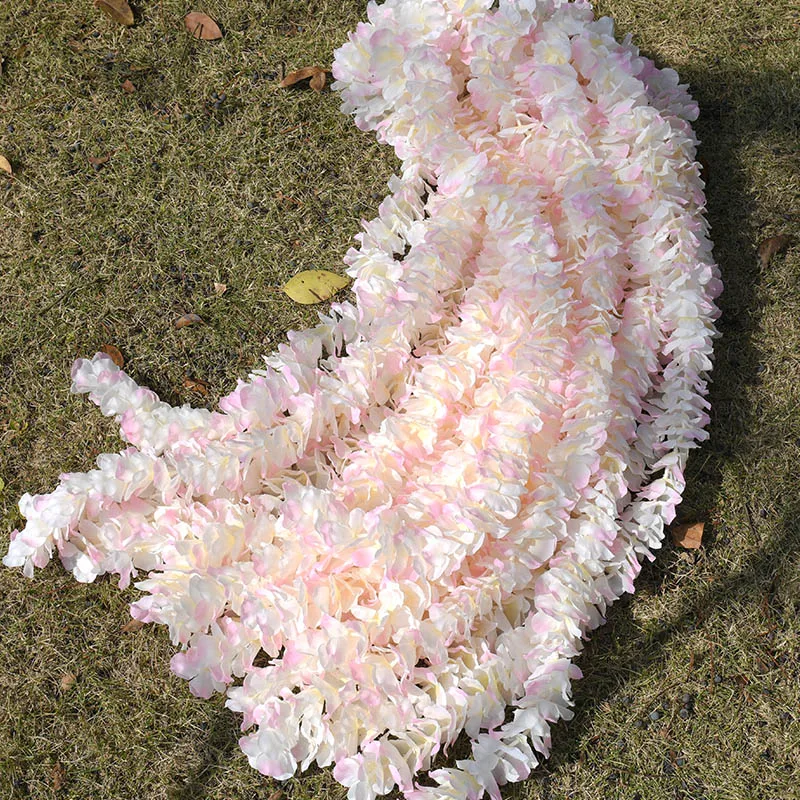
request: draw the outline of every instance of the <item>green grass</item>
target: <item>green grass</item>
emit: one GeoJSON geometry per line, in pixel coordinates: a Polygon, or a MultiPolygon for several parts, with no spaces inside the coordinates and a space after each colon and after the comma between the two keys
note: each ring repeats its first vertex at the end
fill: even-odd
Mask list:
{"type": "MultiPolygon", "coordinates": [[[[292,328],[306,326],[316,317],[275,291],[290,274],[307,267],[336,268],[362,218],[371,218],[397,161],[339,113],[336,95],[277,91],[275,73],[314,63],[325,64],[365,10],[360,2],[198,2],[225,26],[225,39],[216,45],[189,41],[179,25],[187,8],[176,0],[141,0],[136,27],[126,31],[101,16],[88,0],[0,2],[0,150],[16,168],[13,182],[0,176],[0,414],[0,550],[5,551],[8,533],[22,521],[15,504],[21,493],[50,491],[61,471],[89,469],[97,453],[119,449],[115,426],[85,400],[68,395],[70,363],[110,342],[122,349],[130,375],[173,403],[213,404],[292,328]],[[209,396],[195,397],[182,385],[186,376],[210,383],[209,396]],[[175,330],[174,319],[186,312],[200,313],[206,324],[175,330]],[[215,90],[228,100],[206,116],[204,103],[215,90]],[[109,152],[112,159],[96,172],[86,160],[109,152]],[[120,86],[128,76],[137,88],[130,96],[120,86]],[[214,281],[228,284],[224,296],[214,294],[214,281]]],[[[755,249],[763,237],[800,228],[799,19],[788,3],[759,0],[604,0],[597,4],[657,62],[677,69],[702,105],[697,129],[708,170],[709,219],[725,284],[713,387],[711,441],[691,458],[683,518],[708,520],[703,550],[691,555],[667,545],[640,577],[636,595],[619,601],[578,662],[586,676],[575,685],[576,719],[556,729],[553,757],[529,782],[504,789],[505,798],[778,799],[800,797],[800,582],[798,474],[800,455],[800,260],[796,244],[762,270],[755,249]],[[678,716],[683,692],[694,696],[690,718],[678,716]],[[647,714],[663,706],[663,717],[652,723],[647,714]]],[[[29,581],[16,571],[0,569],[0,797],[129,800],[264,800],[278,787],[251,770],[237,746],[238,722],[218,698],[200,702],[166,668],[173,650],[163,629],[121,633],[135,589],[121,593],[107,580],[80,586],[55,563],[29,581]],[[63,787],[53,790],[54,765],[63,767],[63,787]],[[71,689],[58,689],[67,672],[77,676],[71,689]]],[[[297,776],[283,787],[291,800],[345,797],[326,769],[297,776]]]]}

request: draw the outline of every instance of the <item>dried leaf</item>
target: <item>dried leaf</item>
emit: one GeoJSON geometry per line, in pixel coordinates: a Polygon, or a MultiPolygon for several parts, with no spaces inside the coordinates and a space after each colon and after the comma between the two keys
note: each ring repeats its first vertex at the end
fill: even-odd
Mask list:
{"type": "Polygon", "coordinates": [[[305,67],[290,73],[284,77],[279,84],[279,88],[286,88],[300,81],[308,79],[317,74],[318,68],[316,67],[305,67]]]}
{"type": "Polygon", "coordinates": [[[299,273],[291,278],[282,289],[293,300],[301,304],[313,304],[323,302],[350,283],[350,278],[325,270],[307,270],[299,273]]]}
{"type": "Polygon", "coordinates": [[[167,121],[172,118],[176,119],[180,117],[182,112],[180,106],[176,103],[170,103],[165,106],[157,107],[152,110],[153,115],[159,119],[167,121]]]}
{"type": "Polygon", "coordinates": [[[759,245],[757,251],[760,261],[761,267],[764,268],[768,266],[772,258],[788,246],[791,240],[791,236],[787,234],[779,234],[763,240],[759,245]]]}
{"type": "Polygon", "coordinates": [[[97,167],[105,165],[109,161],[111,157],[111,153],[107,153],[104,155],[99,157],[95,157],[89,156],[88,160],[91,165],[97,167]]]}
{"type": "Polygon", "coordinates": [[[9,175],[13,175],[13,171],[10,163],[6,157],[0,154],[0,170],[4,171],[9,175]]]}
{"type": "Polygon", "coordinates": [[[673,542],[676,546],[682,547],[688,549],[697,549],[701,546],[704,527],[704,522],[693,523],[674,525],[670,529],[673,542]]]}
{"type": "Polygon", "coordinates": [[[301,206],[302,202],[290,196],[286,195],[280,190],[275,194],[276,199],[285,204],[296,206],[301,206]]]}
{"type": "Polygon", "coordinates": [[[121,369],[124,365],[124,358],[120,350],[115,345],[105,344],[100,347],[100,351],[109,356],[115,365],[121,369]]]}
{"type": "Polygon", "coordinates": [[[214,291],[217,296],[222,296],[227,290],[227,285],[223,283],[215,282],[214,285],[214,291]]]}
{"type": "Polygon", "coordinates": [[[284,800],[285,796],[284,792],[279,789],[269,795],[268,800],[284,800]]]}
{"type": "Polygon", "coordinates": [[[66,778],[66,772],[63,766],[60,762],[56,762],[51,771],[51,786],[54,791],[58,791],[63,788],[66,778]]]}
{"type": "Polygon", "coordinates": [[[322,75],[320,88],[315,91],[320,91],[325,82],[325,70],[318,66],[310,66],[294,71],[285,76],[278,86],[281,88],[286,88],[296,84],[301,81],[306,80],[310,78],[319,80],[318,75],[322,75]]]}
{"type": "Polygon", "coordinates": [[[325,71],[319,70],[311,79],[309,83],[310,87],[316,92],[321,92],[324,87],[326,83],[326,75],[325,71]]]}
{"type": "Polygon", "coordinates": [[[193,313],[189,313],[178,318],[175,323],[175,327],[179,329],[196,324],[202,324],[203,322],[202,318],[198,315],[193,313]]]}
{"type": "Polygon", "coordinates": [[[209,384],[203,380],[186,377],[183,382],[184,387],[188,390],[204,396],[209,394],[209,384]]]}
{"type": "Polygon", "coordinates": [[[126,0],[95,0],[95,6],[112,19],[120,24],[131,27],[134,23],[134,18],[132,10],[126,0]]]}
{"type": "Polygon", "coordinates": [[[222,33],[217,23],[211,17],[199,12],[190,12],[184,19],[186,30],[196,38],[207,41],[214,41],[222,38],[222,33]]]}
{"type": "Polygon", "coordinates": [[[128,633],[135,632],[141,629],[145,626],[145,623],[136,619],[132,619],[124,625],[121,629],[121,633],[128,633]]]}
{"type": "Polygon", "coordinates": [[[86,45],[82,42],[74,39],[67,40],[67,46],[75,52],[82,52],[86,49],[86,45]]]}
{"type": "Polygon", "coordinates": [[[131,94],[135,92],[136,88],[130,79],[126,79],[121,85],[121,87],[125,93],[131,94]]]}
{"type": "Polygon", "coordinates": [[[76,675],[72,673],[65,673],[61,678],[59,684],[59,688],[62,693],[66,692],[75,684],[76,680],[76,675]]]}

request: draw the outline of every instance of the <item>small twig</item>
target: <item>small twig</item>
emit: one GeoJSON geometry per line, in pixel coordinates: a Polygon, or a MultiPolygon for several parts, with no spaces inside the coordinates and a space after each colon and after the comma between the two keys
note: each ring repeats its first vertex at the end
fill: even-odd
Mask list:
{"type": "MultiPolygon", "coordinates": [[[[77,292],[82,288],[86,287],[81,285],[77,285],[68,288],[62,292],[48,305],[39,311],[39,315],[43,315],[67,298],[77,292]]],[[[99,281],[99,278],[94,278],[90,283],[90,285],[99,281]]]]}
{"type": "Polygon", "coordinates": [[[747,514],[749,524],[751,531],[756,538],[758,538],[758,532],[755,523],[754,517],[749,501],[745,502],[745,507],[747,514]]]}
{"type": "Polygon", "coordinates": [[[31,101],[27,103],[14,107],[9,108],[5,106],[0,106],[0,110],[4,113],[13,113],[27,108],[50,99],[53,96],[49,94],[31,101]]]}
{"type": "Polygon", "coordinates": [[[714,652],[714,645],[713,641],[710,645],[710,672],[711,688],[713,692],[714,686],[715,673],[714,652]]]}
{"type": "Polygon", "coordinates": [[[44,308],[40,310],[39,314],[43,315],[53,308],[55,306],[59,304],[69,296],[75,293],[80,287],[76,286],[73,286],[64,291],[57,296],[53,302],[52,302],[44,308]]]}

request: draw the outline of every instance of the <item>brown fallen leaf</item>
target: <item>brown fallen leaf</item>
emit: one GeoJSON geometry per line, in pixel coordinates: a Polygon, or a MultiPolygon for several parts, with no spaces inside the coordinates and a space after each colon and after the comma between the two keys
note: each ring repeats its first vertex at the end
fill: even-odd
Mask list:
{"type": "Polygon", "coordinates": [[[125,93],[131,94],[135,92],[136,88],[130,79],[126,79],[121,85],[121,87],[125,93]]]}
{"type": "Polygon", "coordinates": [[[75,39],[71,39],[66,42],[68,47],[75,52],[83,52],[86,48],[85,43],[75,39]]]}
{"type": "Polygon", "coordinates": [[[203,322],[202,318],[198,315],[193,313],[189,313],[183,315],[176,320],[175,327],[179,329],[196,324],[202,324],[203,322]]]}
{"type": "Polygon", "coordinates": [[[209,41],[215,41],[222,38],[222,33],[217,23],[211,18],[205,14],[198,12],[189,12],[184,19],[185,26],[188,32],[198,39],[209,41]]]}
{"type": "Polygon", "coordinates": [[[318,69],[317,67],[305,67],[287,74],[279,83],[279,88],[286,88],[295,84],[303,80],[309,79],[317,73],[318,69]]]}
{"type": "Polygon", "coordinates": [[[287,74],[279,84],[279,88],[287,88],[305,80],[311,79],[310,84],[313,89],[318,92],[324,87],[326,78],[326,70],[318,66],[305,67],[287,74]]]}
{"type": "Polygon", "coordinates": [[[301,206],[302,202],[290,196],[286,195],[280,190],[275,194],[276,199],[281,202],[290,205],[297,206],[301,206]]]}
{"type": "Polygon", "coordinates": [[[89,156],[88,159],[89,162],[93,167],[98,168],[103,166],[108,163],[111,157],[111,153],[107,153],[104,155],[99,157],[95,157],[89,156]]]}
{"type": "Polygon", "coordinates": [[[178,119],[182,113],[181,107],[176,103],[170,103],[166,105],[154,108],[152,111],[153,116],[163,121],[168,121],[171,119],[178,119]]]}
{"type": "Polygon", "coordinates": [[[285,796],[284,792],[279,789],[269,795],[268,800],[284,800],[285,796]]]}
{"type": "Polygon", "coordinates": [[[763,240],[759,245],[757,251],[759,258],[761,267],[764,268],[768,266],[773,257],[787,247],[791,240],[791,236],[787,234],[779,234],[763,240]]]}
{"type": "Polygon", "coordinates": [[[209,384],[203,380],[186,377],[183,382],[184,387],[188,390],[204,396],[209,394],[209,384]]]}
{"type": "Polygon", "coordinates": [[[223,283],[215,282],[214,285],[214,291],[217,296],[222,296],[227,290],[227,285],[223,283]]]}
{"type": "Polygon", "coordinates": [[[321,92],[324,87],[326,83],[326,75],[325,71],[320,70],[311,78],[309,82],[309,86],[316,92],[321,92]]]}
{"type": "Polygon", "coordinates": [[[673,543],[677,546],[689,549],[697,549],[701,546],[704,527],[704,522],[691,523],[675,525],[671,526],[670,530],[673,543]]]}
{"type": "Polygon", "coordinates": [[[9,175],[13,176],[13,171],[12,167],[10,163],[6,157],[0,154],[0,170],[4,171],[9,175]]]}
{"type": "Polygon", "coordinates": [[[66,780],[66,772],[63,766],[60,762],[56,762],[51,771],[51,785],[53,790],[57,792],[62,789],[66,780]]]}
{"type": "Polygon", "coordinates": [[[109,344],[105,344],[100,347],[100,351],[109,356],[115,365],[121,369],[124,365],[124,358],[120,350],[116,346],[109,344]]]}
{"type": "Polygon", "coordinates": [[[76,675],[72,673],[65,673],[61,678],[59,684],[59,688],[62,693],[66,692],[75,684],[76,680],[76,675]]]}
{"type": "Polygon", "coordinates": [[[145,626],[145,623],[136,619],[132,619],[124,625],[121,629],[121,633],[128,633],[135,632],[141,629],[145,626]]]}
{"type": "Polygon", "coordinates": [[[95,6],[116,22],[125,26],[132,26],[134,23],[134,18],[132,10],[126,0],[95,0],[95,6]]]}

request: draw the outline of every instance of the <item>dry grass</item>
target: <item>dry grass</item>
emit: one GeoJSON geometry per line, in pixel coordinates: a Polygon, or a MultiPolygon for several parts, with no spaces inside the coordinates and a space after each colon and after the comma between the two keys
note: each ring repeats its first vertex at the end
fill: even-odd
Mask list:
{"type": "MultiPolygon", "coordinates": [[[[99,15],[90,2],[0,2],[0,54],[7,56],[0,84],[0,151],[15,164],[15,181],[0,180],[0,457],[2,536],[21,522],[15,503],[22,491],[50,491],[60,470],[87,469],[98,452],[119,449],[114,427],[83,399],[68,396],[70,363],[109,342],[121,347],[131,375],[172,402],[212,403],[292,329],[314,319],[274,291],[292,272],[311,266],[336,268],[362,217],[371,217],[396,161],[337,112],[336,95],[275,91],[275,73],[312,63],[325,64],[365,10],[360,2],[204,2],[202,8],[225,24],[226,38],[214,46],[188,41],[177,25],[186,8],[175,0],[141,0],[138,25],[126,32],[99,15]],[[193,397],[182,387],[185,375],[211,383],[209,398],[193,397]],[[173,319],[189,310],[203,316],[207,324],[175,331],[173,319]],[[95,172],[86,159],[113,151],[109,164],[95,172]],[[228,99],[206,115],[204,101],[224,90],[228,99]],[[132,96],[119,88],[126,76],[137,86],[132,96]],[[215,280],[229,285],[222,298],[212,292],[215,280]]],[[[712,441],[692,458],[684,516],[709,520],[705,547],[694,557],[668,546],[641,576],[636,595],[618,602],[579,660],[586,677],[576,684],[576,720],[557,729],[553,757],[529,782],[505,789],[506,798],[785,799],[800,796],[800,653],[797,465],[800,454],[800,260],[796,246],[761,270],[755,252],[760,238],[778,232],[799,233],[799,20],[787,3],[758,0],[603,0],[598,4],[658,62],[676,68],[701,102],[701,154],[709,168],[709,216],[726,287],[712,394],[712,441]],[[687,720],[679,715],[683,693],[693,695],[687,720]]],[[[0,797],[129,800],[257,800],[277,788],[250,769],[236,745],[237,721],[217,699],[199,702],[166,668],[173,649],[162,629],[121,634],[132,592],[119,593],[108,580],[82,587],[54,564],[30,583],[14,570],[0,570],[0,797]],[[63,787],[52,788],[57,763],[63,768],[63,787]],[[58,685],[67,672],[77,679],[65,692],[58,685]]],[[[326,770],[289,780],[284,791],[292,800],[345,796],[326,770]]]]}

